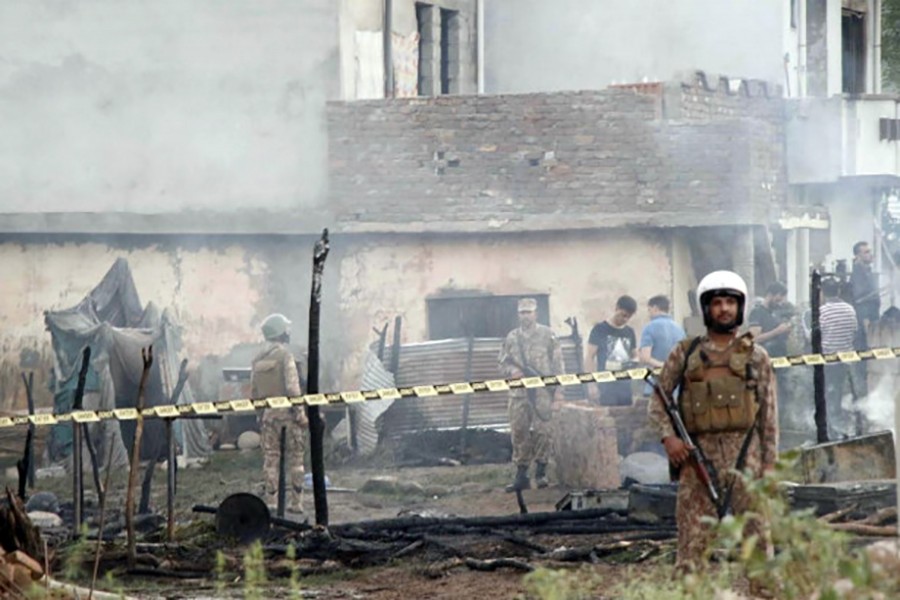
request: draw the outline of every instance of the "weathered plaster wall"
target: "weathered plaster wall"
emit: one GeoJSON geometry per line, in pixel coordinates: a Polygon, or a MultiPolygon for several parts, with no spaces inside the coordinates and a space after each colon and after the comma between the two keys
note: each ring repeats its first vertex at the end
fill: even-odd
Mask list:
{"type": "Polygon", "coordinates": [[[11,0],[0,3],[0,123],[0,213],[31,212],[97,212],[166,213],[188,209],[228,213],[251,204],[255,209],[286,210],[314,204],[322,198],[326,177],[323,101],[338,97],[339,79],[337,4],[334,0],[222,0],[131,2],[84,0],[76,3],[11,0]]]}
{"type": "MultiPolygon", "coordinates": [[[[39,406],[50,406],[50,396],[46,384],[52,361],[49,334],[44,331],[43,311],[74,306],[98,283],[117,257],[125,257],[129,262],[142,303],[154,302],[160,309],[170,308],[183,328],[184,354],[193,370],[210,357],[226,357],[236,346],[261,342],[257,327],[269,312],[283,312],[296,323],[296,339],[302,344],[306,337],[312,240],[300,237],[288,238],[111,238],[96,240],[32,237],[0,244],[0,278],[4,283],[4,294],[0,295],[0,410],[24,407],[24,392],[18,378],[21,370],[36,370],[39,406]]],[[[336,287],[326,275],[323,350],[335,350],[338,346],[330,337],[337,333],[331,308],[336,287]]],[[[334,382],[333,359],[329,354],[322,382],[334,382]]]]}
{"type": "MultiPolygon", "coordinates": [[[[371,327],[380,325],[399,314],[404,318],[402,337],[404,342],[428,340],[426,297],[451,289],[478,289],[496,294],[547,293],[550,298],[551,326],[563,335],[569,331],[563,320],[571,315],[577,317],[585,337],[593,324],[610,316],[617,298],[623,294],[633,295],[640,307],[632,323],[638,332],[647,319],[646,302],[651,296],[662,293],[672,296],[672,273],[669,236],[635,230],[621,230],[606,232],[553,232],[484,236],[386,236],[384,240],[359,243],[349,250],[340,264],[340,303],[348,339],[372,340],[371,327]]],[[[359,367],[357,354],[345,365],[344,374],[352,381],[359,367]]]]}
{"type": "MultiPolygon", "coordinates": [[[[248,366],[252,345],[260,342],[258,326],[266,314],[281,311],[294,321],[294,343],[306,345],[312,237],[282,237],[178,238],[170,236],[87,239],[25,237],[0,244],[0,272],[5,292],[0,298],[0,410],[21,409],[25,404],[19,373],[23,370],[36,370],[38,406],[50,406],[47,378],[52,362],[49,334],[44,331],[43,311],[70,307],[82,299],[120,255],[129,261],[142,302],[172,309],[183,328],[184,353],[193,371],[203,371],[191,380],[200,398],[216,391],[222,366],[248,366]]],[[[401,235],[335,236],[325,272],[322,323],[322,389],[356,388],[360,381],[360,357],[375,337],[371,329],[402,315],[404,342],[427,340],[426,298],[447,289],[479,289],[498,294],[537,292],[550,294],[551,326],[566,334],[565,317],[576,316],[586,335],[591,325],[609,316],[617,296],[627,293],[637,298],[640,308],[633,322],[638,331],[646,320],[645,301],[654,294],[673,294],[670,236],[644,231],[622,230],[603,233],[594,231],[442,236],[401,235]]]]}

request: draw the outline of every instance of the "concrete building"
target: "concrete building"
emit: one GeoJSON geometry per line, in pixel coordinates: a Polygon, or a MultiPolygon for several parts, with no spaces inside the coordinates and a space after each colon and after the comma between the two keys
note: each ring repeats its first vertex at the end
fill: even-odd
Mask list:
{"type": "MultiPolygon", "coordinates": [[[[476,84],[475,0],[393,1],[388,15],[381,0],[217,0],[110,3],[88,0],[73,5],[15,0],[0,5],[0,120],[5,125],[0,145],[0,266],[5,292],[0,300],[0,411],[26,406],[19,372],[35,369],[38,406],[49,406],[48,379],[54,363],[42,311],[72,306],[95,285],[118,256],[129,259],[142,300],[173,310],[184,329],[185,348],[201,398],[215,393],[219,367],[247,358],[247,347],[259,341],[258,323],[271,311],[285,312],[305,329],[311,246],[324,226],[336,227],[329,205],[325,102],[345,98],[411,94],[472,93],[476,84]],[[389,58],[397,88],[386,84],[384,58],[389,58]]],[[[342,332],[337,266],[326,271],[323,388],[341,385],[346,352],[369,341],[346,338],[342,332]]],[[[331,262],[340,263],[349,242],[336,235],[331,262]]]]}
{"type": "Polygon", "coordinates": [[[485,3],[485,79],[487,92],[537,92],[601,88],[614,83],[666,80],[683,71],[693,69],[778,83],[789,100],[786,105],[789,208],[781,215],[774,215],[770,230],[778,264],[778,277],[787,281],[792,301],[808,301],[808,268],[813,264],[832,270],[837,259],[852,261],[852,244],[862,239],[871,243],[876,253],[877,269],[882,273],[883,303],[894,302],[895,286],[894,242],[886,242],[885,230],[896,229],[896,220],[886,222],[883,213],[897,215],[896,202],[900,171],[897,97],[881,94],[881,0],[739,0],[725,3],[712,0],[640,0],[616,4],[586,0],[565,0],[549,3],[532,0],[493,0],[485,3]]]}

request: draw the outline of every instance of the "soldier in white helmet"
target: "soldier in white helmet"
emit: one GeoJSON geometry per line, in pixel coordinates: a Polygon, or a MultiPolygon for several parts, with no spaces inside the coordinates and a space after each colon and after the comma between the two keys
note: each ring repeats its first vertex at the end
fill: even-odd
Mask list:
{"type": "MultiPolygon", "coordinates": [[[[286,429],[286,510],[298,514],[303,512],[302,497],[304,478],[304,462],[307,419],[301,406],[288,409],[265,409],[261,421],[261,443],[264,459],[263,467],[265,483],[264,500],[271,508],[277,505],[277,489],[279,473],[280,439],[282,427],[286,429]]],[[[291,321],[281,314],[275,313],[264,319],[261,329],[267,343],[265,349],[253,359],[251,378],[251,395],[253,399],[277,396],[295,397],[302,394],[299,375],[294,358],[289,348],[291,321]]]]}
{"type": "MultiPolygon", "coordinates": [[[[746,438],[749,444],[744,465],[756,478],[774,467],[778,444],[776,388],[771,362],[764,348],[754,342],[751,334],[738,335],[747,301],[747,288],[741,277],[731,271],[716,271],[703,278],[697,288],[707,334],[684,340],[675,347],[664,364],[659,380],[664,391],[671,395],[680,388],[677,400],[686,429],[717,470],[722,493],[734,482],[731,508],[736,515],[751,508],[751,499],[741,484],[729,471],[734,470],[746,438]]],[[[689,449],[676,434],[658,395],[654,394],[649,405],[650,423],[657,429],[672,466],[678,470],[679,487],[676,508],[676,520],[678,529],[677,566],[682,573],[704,568],[713,527],[702,519],[705,515],[715,520],[717,512],[694,468],[686,464],[689,449]]],[[[756,533],[765,539],[765,529],[758,520],[748,523],[746,535],[756,533]]]]}

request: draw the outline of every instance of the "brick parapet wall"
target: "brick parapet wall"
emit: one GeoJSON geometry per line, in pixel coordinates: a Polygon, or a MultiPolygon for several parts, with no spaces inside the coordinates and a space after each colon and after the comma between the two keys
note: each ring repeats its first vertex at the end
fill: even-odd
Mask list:
{"type": "Polygon", "coordinates": [[[697,81],[590,91],[494,96],[462,96],[332,103],[328,107],[331,204],[344,231],[508,231],[635,226],[672,226],[768,224],[770,208],[784,203],[783,106],[781,98],[746,88],[735,93],[697,81]]]}

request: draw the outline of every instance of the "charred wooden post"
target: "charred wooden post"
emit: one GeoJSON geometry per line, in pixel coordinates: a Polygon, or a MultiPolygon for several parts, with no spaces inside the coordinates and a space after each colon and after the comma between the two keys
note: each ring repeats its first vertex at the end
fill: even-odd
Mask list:
{"type": "MultiPolygon", "coordinates": [[[[174,532],[175,514],[174,501],[177,490],[177,473],[178,469],[176,453],[176,445],[174,435],[174,419],[166,419],[167,451],[167,540],[171,543],[174,539],[174,532]]],[[[178,378],[171,399],[171,404],[176,406],[188,378],[187,368],[189,359],[184,358],[180,364],[178,378]]]]}
{"type": "Polygon", "coordinates": [[[33,430],[29,428],[26,435],[25,447],[23,453],[23,457],[16,462],[16,466],[18,475],[18,484],[17,495],[22,501],[26,501],[26,490],[30,460],[34,434],[33,430]]]}
{"type": "Polygon", "coordinates": [[[152,351],[152,344],[146,349],[142,349],[143,369],[138,389],[137,407],[137,422],[133,445],[126,497],[125,515],[127,539],[127,561],[129,569],[135,567],[136,559],[134,521],[134,499],[135,487],[140,461],[140,450],[143,431],[143,422],[144,394],[153,360],[152,351]]]}
{"type": "MultiPolygon", "coordinates": [[[[815,417],[818,444],[828,442],[827,408],[825,396],[825,380],[824,365],[814,365],[813,377],[815,417]]],[[[810,295],[811,307],[811,338],[812,352],[816,354],[822,354],[822,338],[820,322],[821,284],[821,273],[814,268],[811,275],[810,295]]]]}
{"type": "Polygon", "coordinates": [[[175,512],[174,504],[177,482],[177,468],[176,445],[174,435],[174,419],[166,419],[165,423],[167,440],[167,463],[168,467],[167,472],[167,541],[172,542],[174,538],[175,512]]]}
{"type": "MultiPolygon", "coordinates": [[[[307,394],[317,394],[319,386],[319,345],[322,275],[329,250],[328,230],[325,229],[320,240],[315,245],[313,255],[313,267],[309,319],[308,389],[307,394]]],[[[310,451],[316,524],[324,526],[328,526],[328,510],[325,483],[324,457],[323,442],[325,425],[320,415],[318,406],[307,405],[306,409],[309,423],[310,441],[310,451]]]]}
{"type": "Polygon", "coordinates": [[[391,362],[388,370],[396,377],[399,370],[401,341],[402,323],[402,317],[398,315],[395,319],[392,345],[391,362]]]}
{"type": "Polygon", "coordinates": [[[91,467],[92,476],[98,497],[98,501],[102,499],[104,492],[100,479],[99,463],[97,453],[90,435],[87,423],[81,423],[83,438],[88,451],[91,467]]]}
{"type": "MultiPolygon", "coordinates": [[[[34,372],[29,372],[27,379],[24,373],[22,373],[23,382],[25,386],[28,412],[29,416],[35,415],[35,406],[33,394],[33,390],[34,372]]],[[[28,488],[34,489],[35,483],[35,466],[33,443],[28,448],[26,459],[27,461],[27,469],[26,471],[28,488]]],[[[32,441],[35,431],[35,426],[33,422],[29,422],[28,429],[32,436],[32,441]]]]}
{"type": "MultiPolygon", "coordinates": [[[[83,504],[83,480],[82,437],[83,429],[78,421],[73,418],[72,422],[73,434],[73,493],[74,515],[74,535],[77,539],[80,534],[83,518],[82,512],[83,504]]],[[[76,389],[73,400],[73,412],[82,410],[83,400],[86,378],[91,356],[91,350],[88,345],[83,351],[76,389]]]]}
{"type": "Polygon", "coordinates": [[[286,499],[286,464],[287,460],[286,453],[286,444],[287,428],[283,426],[280,430],[279,445],[279,468],[278,477],[277,498],[276,513],[279,518],[284,518],[286,499]]]}
{"type": "MultiPolygon", "coordinates": [[[[463,397],[463,403],[462,422],[460,436],[460,443],[459,458],[464,462],[466,461],[468,425],[470,410],[471,395],[468,394],[463,397]]],[[[470,335],[467,341],[467,351],[464,377],[465,381],[472,381],[472,369],[474,345],[474,337],[470,335]]]]}
{"type": "Polygon", "coordinates": [[[383,361],[386,344],[386,340],[387,330],[389,325],[390,324],[386,322],[381,330],[376,329],[378,328],[373,328],[373,331],[378,335],[379,339],[377,352],[377,356],[380,361],[383,361]]]}

